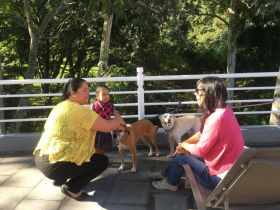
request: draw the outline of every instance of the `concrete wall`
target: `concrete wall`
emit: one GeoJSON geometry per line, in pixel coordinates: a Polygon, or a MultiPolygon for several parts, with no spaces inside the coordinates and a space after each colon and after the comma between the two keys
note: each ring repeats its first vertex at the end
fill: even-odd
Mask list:
{"type": "MultiPolygon", "coordinates": [[[[19,133],[17,134],[5,135],[0,137],[0,156],[6,156],[27,155],[31,155],[33,151],[36,146],[41,134],[39,133],[19,133]]],[[[280,126],[249,126],[247,127],[242,127],[242,130],[246,145],[250,147],[280,147],[280,126]]],[[[169,149],[169,146],[166,135],[161,127],[158,131],[158,143],[160,149],[169,149]]],[[[148,149],[146,145],[139,140],[138,149],[148,149]]],[[[111,150],[117,150],[116,144],[111,150]]]]}

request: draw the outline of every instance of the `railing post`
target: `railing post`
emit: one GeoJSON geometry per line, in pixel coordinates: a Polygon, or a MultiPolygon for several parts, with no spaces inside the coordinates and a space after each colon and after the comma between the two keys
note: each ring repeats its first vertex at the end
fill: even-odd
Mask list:
{"type": "MultiPolygon", "coordinates": [[[[275,89],[274,93],[274,97],[275,101],[272,104],[271,112],[272,111],[279,111],[280,109],[280,101],[275,100],[278,98],[280,98],[280,89],[275,89]]],[[[278,113],[271,113],[270,116],[269,124],[272,125],[280,125],[280,114],[278,113]]],[[[276,82],[275,86],[280,86],[280,76],[277,76],[276,78],[276,82]]],[[[279,73],[280,71],[280,65],[279,67],[279,73]]]]}
{"type": "MultiPolygon", "coordinates": [[[[5,132],[5,123],[3,122],[4,123],[0,123],[0,138],[3,137],[3,136],[5,132]]],[[[1,55],[0,57],[0,80],[2,80],[3,71],[1,59],[1,55]]],[[[4,119],[4,111],[0,111],[0,119],[4,119]]],[[[4,107],[4,103],[2,98],[0,98],[0,107],[4,107]]],[[[4,86],[0,85],[0,93],[2,96],[3,92],[3,87],[4,86]]]]}
{"type": "Polygon", "coordinates": [[[138,118],[139,120],[144,118],[145,114],[144,97],[144,90],[143,86],[144,84],[143,67],[137,67],[137,83],[138,87],[137,91],[138,97],[138,118]]]}

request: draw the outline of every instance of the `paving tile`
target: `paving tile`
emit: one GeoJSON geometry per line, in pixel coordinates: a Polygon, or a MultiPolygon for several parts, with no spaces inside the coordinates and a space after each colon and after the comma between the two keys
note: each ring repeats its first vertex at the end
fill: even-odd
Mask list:
{"type": "Polygon", "coordinates": [[[130,171],[125,171],[119,172],[119,174],[117,176],[117,180],[120,181],[149,181],[149,179],[147,175],[148,171],[142,171],[140,170],[135,173],[133,173],[129,170],[130,171]]]}
{"type": "Polygon", "coordinates": [[[52,184],[52,180],[48,179],[49,178],[45,178],[27,195],[27,199],[47,200],[60,201],[64,199],[65,197],[65,196],[61,191],[60,187],[53,186],[52,184]]]}
{"type": "Polygon", "coordinates": [[[103,206],[98,203],[93,201],[77,201],[71,198],[69,198],[67,197],[63,202],[59,210],[103,210],[103,206]]]}
{"type": "MultiPolygon", "coordinates": [[[[105,203],[104,208],[103,210],[147,210],[146,206],[138,205],[132,205],[116,204],[106,204],[105,203]]],[[[150,209],[153,210],[155,209],[150,209]]]]}
{"type": "Polygon", "coordinates": [[[9,176],[7,175],[0,175],[0,184],[1,184],[9,178],[9,176]]]}
{"type": "Polygon", "coordinates": [[[155,210],[178,210],[187,209],[188,205],[188,201],[189,197],[182,195],[175,194],[171,192],[172,193],[164,193],[154,194],[155,204],[155,210]]]}
{"type": "Polygon", "coordinates": [[[137,173],[131,173],[130,168],[128,168],[125,170],[119,173],[118,177],[118,180],[140,180],[150,181],[150,179],[147,175],[148,172],[153,171],[157,171],[162,170],[168,166],[170,162],[170,159],[165,157],[144,157],[146,158],[141,157],[138,161],[137,173]]]}
{"type": "Polygon", "coordinates": [[[0,209],[3,210],[13,210],[24,198],[32,189],[33,188],[28,188],[10,187],[0,186],[0,195],[4,195],[6,196],[1,196],[0,203],[0,209]]]}
{"type": "Polygon", "coordinates": [[[37,200],[28,200],[24,199],[15,209],[16,210],[32,210],[30,209],[37,210],[57,210],[60,204],[60,202],[59,201],[55,201],[37,200]]]}
{"type": "Polygon", "coordinates": [[[35,187],[44,177],[44,176],[38,169],[34,168],[24,168],[22,169],[17,171],[17,172],[4,182],[4,185],[7,186],[28,187],[35,187]]]}
{"type": "Polygon", "coordinates": [[[31,156],[27,156],[29,157],[8,157],[1,161],[0,168],[0,175],[11,175],[15,173],[19,170],[23,168],[28,166],[33,161],[33,157],[31,156]]]}
{"type": "Polygon", "coordinates": [[[100,203],[104,203],[109,194],[116,179],[117,170],[112,168],[108,168],[108,169],[95,179],[88,184],[83,190],[84,191],[88,192],[88,194],[92,195],[91,201],[95,201],[100,203]]]}
{"type": "Polygon", "coordinates": [[[111,203],[126,204],[136,204],[145,205],[148,203],[150,184],[150,182],[142,181],[119,180],[117,180],[114,185],[109,196],[107,200],[107,202],[111,203]]]}

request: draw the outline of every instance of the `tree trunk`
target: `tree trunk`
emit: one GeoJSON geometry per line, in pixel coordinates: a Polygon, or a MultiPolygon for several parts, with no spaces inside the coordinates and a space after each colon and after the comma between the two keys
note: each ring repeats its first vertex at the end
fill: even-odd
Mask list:
{"type": "MultiPolygon", "coordinates": [[[[237,0],[231,0],[231,4],[229,10],[229,16],[228,35],[228,45],[227,64],[227,73],[235,73],[236,57],[236,43],[238,35],[238,30],[237,25],[238,21],[237,4],[237,0]]],[[[233,88],[235,85],[234,86],[235,81],[234,78],[229,78],[228,81],[228,86],[229,88],[233,88]]],[[[232,90],[233,91],[229,91],[229,99],[233,99],[234,97],[234,91],[232,90]]]]}
{"type": "MultiPolygon", "coordinates": [[[[0,135],[1,135],[5,134],[5,123],[0,123],[0,135]]],[[[2,80],[3,69],[2,66],[1,59],[1,55],[0,58],[0,80],[2,80]]],[[[4,119],[4,111],[0,111],[0,119],[4,119]]],[[[3,99],[1,97],[0,100],[0,107],[4,107],[3,99]]],[[[3,92],[3,87],[4,86],[0,85],[0,93],[2,96],[3,92]]]]}
{"type": "MultiPolygon", "coordinates": [[[[280,125],[280,113],[275,113],[271,113],[269,123],[271,125],[280,125]]],[[[279,112],[280,110],[280,101],[278,101],[276,99],[272,104],[271,112],[272,111],[277,111],[279,112]]],[[[280,89],[275,89],[274,94],[274,99],[278,98],[278,100],[279,100],[280,96],[280,89]]],[[[278,76],[276,82],[276,86],[280,86],[280,76],[278,76]]],[[[279,68],[279,73],[280,71],[280,66],[279,68]]]]}
{"type": "MultiPolygon", "coordinates": [[[[41,24],[41,25],[36,27],[32,18],[32,13],[31,9],[30,0],[23,0],[24,13],[26,17],[29,35],[30,35],[29,53],[28,68],[27,70],[24,74],[24,78],[27,79],[33,79],[35,75],[37,68],[38,43],[41,35],[53,17],[59,13],[63,8],[65,8],[69,0],[62,0],[58,6],[56,7],[45,16],[41,24]]],[[[14,116],[14,119],[20,119],[24,118],[26,114],[26,110],[17,110],[14,116]]],[[[28,106],[29,102],[28,98],[21,98],[19,102],[19,107],[24,106],[28,106]]],[[[32,85],[25,85],[23,88],[23,94],[30,94],[32,89],[32,85]]],[[[21,122],[17,122],[13,128],[14,132],[19,132],[22,123],[21,122]]]]}
{"type": "MultiPolygon", "coordinates": [[[[27,20],[27,24],[30,37],[29,52],[28,68],[26,72],[24,72],[24,78],[27,79],[32,79],[34,78],[37,67],[37,63],[38,43],[38,29],[36,29],[32,19],[31,8],[29,0],[23,0],[24,10],[27,20]]],[[[24,118],[26,114],[26,110],[17,110],[14,116],[14,119],[20,119],[24,118]]],[[[20,107],[24,106],[28,106],[29,102],[28,98],[21,98],[18,105],[20,107]]],[[[32,85],[27,84],[29,85],[24,85],[23,90],[23,94],[30,93],[32,89],[32,85]]],[[[13,128],[13,132],[19,132],[22,122],[16,122],[13,128]]]]}
{"type": "Polygon", "coordinates": [[[103,25],[102,38],[100,49],[100,53],[98,65],[99,70],[98,72],[101,77],[109,74],[108,64],[109,56],[109,49],[111,33],[113,18],[113,12],[111,12],[111,14],[105,17],[103,25]]]}

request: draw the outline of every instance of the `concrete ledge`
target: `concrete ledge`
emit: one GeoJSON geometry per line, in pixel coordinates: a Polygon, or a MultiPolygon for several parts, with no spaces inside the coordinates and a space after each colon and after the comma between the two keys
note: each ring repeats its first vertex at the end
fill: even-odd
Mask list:
{"type": "Polygon", "coordinates": [[[13,156],[22,155],[30,155],[34,152],[33,151],[36,146],[41,134],[39,133],[17,133],[13,134],[8,134],[0,137],[0,155],[15,155],[13,156]]]}
{"type": "Polygon", "coordinates": [[[251,147],[280,147],[280,126],[242,126],[242,130],[246,146],[251,147]]]}
{"type": "MultiPolygon", "coordinates": [[[[27,155],[31,155],[34,149],[35,148],[40,137],[41,133],[17,133],[11,134],[4,135],[0,137],[0,156],[8,156],[27,155]]],[[[280,126],[243,126],[242,130],[244,137],[246,146],[251,147],[280,147],[280,126]]],[[[160,149],[168,149],[169,146],[166,135],[161,127],[158,131],[158,143],[160,149]]],[[[139,140],[138,149],[147,149],[147,146],[141,141],[139,140]]],[[[110,150],[117,150],[117,146],[113,146],[110,150]]]]}
{"type": "MultiPolygon", "coordinates": [[[[12,134],[2,135],[0,138],[0,156],[10,156],[27,155],[31,155],[38,142],[39,138],[40,140],[41,133],[14,133],[16,134],[12,134]]],[[[159,148],[161,149],[165,149],[169,148],[167,138],[163,130],[164,129],[159,129],[158,134],[158,138],[159,148]]],[[[147,146],[141,141],[139,141],[139,143],[137,147],[139,149],[147,149],[147,146]]],[[[117,151],[117,148],[115,144],[110,150],[113,151],[117,151]]]]}

